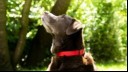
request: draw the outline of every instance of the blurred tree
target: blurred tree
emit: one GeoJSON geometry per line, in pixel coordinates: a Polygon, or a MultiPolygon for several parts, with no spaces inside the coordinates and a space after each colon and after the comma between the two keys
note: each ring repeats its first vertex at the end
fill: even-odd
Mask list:
{"type": "Polygon", "coordinates": [[[113,6],[112,2],[108,2],[104,0],[103,2],[103,0],[99,0],[99,2],[91,1],[95,4],[93,5],[96,6],[97,10],[97,14],[95,16],[93,21],[94,21],[91,28],[92,36],[90,38],[90,49],[92,53],[93,53],[96,60],[97,61],[101,62],[102,61],[121,61],[123,60],[124,62],[125,58],[126,57],[122,57],[123,55],[121,54],[122,50],[121,41],[119,38],[120,38],[119,28],[120,26],[116,21],[115,15],[114,14],[116,11],[114,5],[113,6]]]}
{"type": "Polygon", "coordinates": [[[21,25],[22,26],[20,31],[20,35],[16,48],[14,55],[14,60],[13,58],[14,64],[13,62],[14,66],[18,63],[18,62],[21,57],[21,56],[23,52],[26,41],[25,42],[26,38],[26,35],[28,31],[28,26],[29,18],[28,17],[31,4],[31,1],[33,0],[26,0],[22,11],[21,25]]]}
{"type": "Polygon", "coordinates": [[[35,36],[30,43],[30,47],[28,51],[26,60],[23,62],[21,62],[22,66],[31,68],[39,66],[45,66],[44,63],[46,61],[50,62],[48,61],[51,59],[49,59],[51,55],[50,51],[51,43],[52,39],[51,41],[51,35],[47,33],[46,32],[43,26],[38,26],[38,28],[37,26],[38,30],[35,36]]]}
{"type": "Polygon", "coordinates": [[[72,0],[57,0],[51,11],[51,13],[55,14],[56,15],[66,14],[66,12],[70,4],[70,1],[72,0]]]}
{"type": "Polygon", "coordinates": [[[5,28],[6,28],[6,5],[7,1],[5,0],[1,0],[0,3],[0,43],[1,41],[0,46],[0,71],[5,71],[12,70],[12,64],[11,66],[10,55],[9,57],[10,54],[9,53],[7,41],[7,36],[5,28]]]}
{"type": "Polygon", "coordinates": [[[82,0],[82,2],[79,0],[74,0],[76,1],[72,1],[67,12],[67,14],[76,18],[82,22],[84,27],[84,31],[83,29],[84,35],[83,33],[84,38],[86,51],[90,51],[92,52],[95,59],[96,59],[96,63],[98,60],[99,62],[102,61],[126,61],[127,55],[127,23],[127,0],[117,0],[119,1],[111,0],[82,0]],[[106,59],[108,58],[109,60],[106,59]],[[79,5],[80,3],[80,7],[79,5]],[[75,9],[77,10],[74,10],[75,9]],[[100,57],[101,56],[103,57],[100,57]]]}
{"type": "Polygon", "coordinates": [[[0,22],[1,28],[0,28],[1,30],[0,31],[2,31],[0,34],[0,38],[1,42],[2,42],[0,47],[3,47],[1,48],[0,49],[3,49],[1,50],[0,51],[1,54],[0,58],[1,60],[0,63],[1,61],[0,70],[13,70],[14,69],[15,71],[16,67],[16,66],[18,62],[21,57],[22,53],[24,49],[26,36],[28,27],[28,17],[31,4],[31,0],[26,0],[23,8],[22,17],[21,22],[22,26],[20,34],[19,41],[18,41],[16,49],[14,54],[12,55],[9,54],[7,41],[6,36],[5,25],[6,27],[6,2],[7,1],[4,0],[0,1],[0,3],[1,10],[0,11],[1,13],[0,16],[1,14],[0,19],[1,19],[0,22]],[[15,59],[10,59],[10,58],[14,58],[15,59]],[[13,65],[13,69],[12,68],[13,65]],[[10,63],[11,62],[13,63],[10,63]]]}

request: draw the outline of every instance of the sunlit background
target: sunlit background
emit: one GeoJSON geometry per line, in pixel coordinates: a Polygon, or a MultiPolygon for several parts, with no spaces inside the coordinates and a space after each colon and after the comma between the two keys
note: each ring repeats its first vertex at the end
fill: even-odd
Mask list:
{"type": "MultiPolygon", "coordinates": [[[[91,52],[94,57],[98,70],[103,71],[112,71],[121,70],[126,71],[127,69],[127,0],[71,0],[71,2],[66,13],[66,14],[79,20],[83,23],[83,28],[84,26],[83,33],[86,51],[89,52],[91,52]]],[[[17,66],[18,70],[22,70],[23,71],[27,70],[38,71],[45,71],[49,63],[50,57],[46,57],[35,67],[24,66],[25,64],[25,62],[28,56],[27,54],[28,54],[29,49],[31,49],[31,42],[34,38],[37,33],[38,29],[38,26],[42,26],[41,16],[44,11],[51,11],[51,10],[54,5],[56,1],[57,0],[32,0],[32,4],[30,10],[29,18],[30,20],[28,30],[26,37],[26,44],[23,56],[22,55],[21,61],[17,66]]],[[[6,28],[8,36],[8,42],[10,50],[14,50],[16,44],[19,36],[19,32],[21,27],[20,21],[21,19],[21,15],[24,3],[25,3],[25,0],[8,0],[7,7],[7,19],[6,28]]],[[[50,54],[49,52],[46,53],[50,54]]]]}

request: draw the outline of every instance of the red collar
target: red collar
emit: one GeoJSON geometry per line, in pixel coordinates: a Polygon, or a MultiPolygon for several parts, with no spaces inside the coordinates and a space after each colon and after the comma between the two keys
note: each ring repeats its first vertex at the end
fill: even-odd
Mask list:
{"type": "Polygon", "coordinates": [[[80,50],[67,51],[58,52],[57,55],[58,56],[77,56],[85,54],[84,53],[84,48],[83,48],[80,50]]]}

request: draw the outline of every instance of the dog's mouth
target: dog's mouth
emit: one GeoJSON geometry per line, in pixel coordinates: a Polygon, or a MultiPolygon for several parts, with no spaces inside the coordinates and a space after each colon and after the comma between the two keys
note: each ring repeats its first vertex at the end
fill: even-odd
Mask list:
{"type": "Polygon", "coordinates": [[[46,22],[49,22],[49,19],[46,17],[49,17],[45,14],[43,14],[42,19],[42,20],[46,25],[46,22]]]}
{"type": "Polygon", "coordinates": [[[42,17],[43,25],[45,29],[48,33],[51,33],[52,31],[50,27],[48,22],[47,21],[46,19],[45,21],[45,16],[43,15],[42,17]]]}

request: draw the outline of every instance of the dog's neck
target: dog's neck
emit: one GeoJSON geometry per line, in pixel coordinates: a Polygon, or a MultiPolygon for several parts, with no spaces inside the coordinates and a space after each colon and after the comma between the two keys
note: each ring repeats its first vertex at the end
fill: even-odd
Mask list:
{"type": "Polygon", "coordinates": [[[85,47],[84,46],[82,39],[82,29],[77,32],[71,35],[64,35],[60,36],[62,35],[57,35],[53,36],[53,41],[52,48],[51,51],[52,49],[52,53],[56,53],[62,51],[66,51],[79,50],[85,47]]]}

